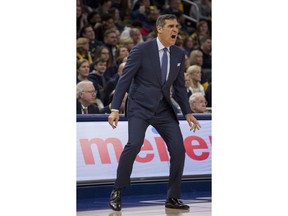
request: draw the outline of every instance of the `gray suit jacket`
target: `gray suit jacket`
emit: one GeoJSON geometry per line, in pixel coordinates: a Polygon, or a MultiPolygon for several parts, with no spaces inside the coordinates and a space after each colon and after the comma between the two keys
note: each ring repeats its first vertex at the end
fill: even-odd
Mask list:
{"type": "MultiPolygon", "coordinates": [[[[172,84],[174,88],[174,99],[178,102],[184,116],[188,113],[192,113],[188,102],[186,90],[184,83],[185,54],[183,50],[176,46],[170,46],[170,70],[168,78],[165,84],[162,87],[161,80],[161,70],[157,42],[156,38],[150,41],[142,43],[136,46],[131,50],[121,76],[117,84],[112,103],[112,109],[119,109],[125,92],[128,92],[127,117],[129,118],[133,116],[144,118],[150,118],[156,111],[160,101],[164,97],[173,108],[170,98],[170,88],[172,84]]],[[[175,113],[176,119],[178,115],[175,113]]]]}

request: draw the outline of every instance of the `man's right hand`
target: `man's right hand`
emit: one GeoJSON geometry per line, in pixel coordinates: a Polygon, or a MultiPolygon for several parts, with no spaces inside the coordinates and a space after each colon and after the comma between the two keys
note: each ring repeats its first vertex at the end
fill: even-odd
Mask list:
{"type": "Polygon", "coordinates": [[[108,119],[108,121],[112,128],[115,129],[117,126],[119,118],[119,112],[115,111],[112,111],[109,116],[108,119]]]}

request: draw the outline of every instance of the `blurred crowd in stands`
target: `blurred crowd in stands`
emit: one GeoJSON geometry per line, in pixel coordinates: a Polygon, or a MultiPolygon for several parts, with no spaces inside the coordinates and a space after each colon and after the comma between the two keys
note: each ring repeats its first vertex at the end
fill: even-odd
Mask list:
{"type": "MultiPolygon", "coordinates": [[[[211,63],[212,55],[211,50],[212,44],[211,29],[212,25],[211,6],[211,0],[191,0],[194,4],[188,4],[187,1],[175,0],[82,0],[77,0],[77,33],[76,37],[77,51],[77,74],[76,78],[77,88],[77,114],[85,114],[110,113],[109,108],[117,82],[121,74],[130,51],[135,45],[148,41],[156,37],[155,23],[159,15],[168,13],[177,15],[179,26],[179,34],[177,40],[176,45],[182,48],[185,53],[186,59],[185,84],[187,91],[187,98],[194,113],[204,113],[211,112],[212,104],[211,94],[212,86],[212,76],[211,63]],[[196,19],[197,21],[192,21],[186,16],[196,19]]],[[[178,114],[181,114],[178,104],[173,98],[173,88],[171,88],[171,99],[178,114]]],[[[125,104],[126,96],[123,101],[123,107],[121,107],[121,113],[125,113],[125,104]]]]}

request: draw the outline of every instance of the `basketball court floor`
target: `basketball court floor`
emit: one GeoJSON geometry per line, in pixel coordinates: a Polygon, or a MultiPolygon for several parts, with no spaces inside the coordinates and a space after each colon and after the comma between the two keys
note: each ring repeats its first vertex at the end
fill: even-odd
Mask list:
{"type": "Polygon", "coordinates": [[[77,188],[77,216],[175,216],[211,216],[211,208],[212,204],[210,182],[185,182],[182,187],[183,189],[181,200],[186,204],[190,206],[190,210],[180,210],[165,208],[165,184],[161,183],[146,183],[130,186],[130,188],[125,190],[122,195],[122,210],[118,212],[111,210],[109,206],[108,207],[110,191],[111,193],[112,186],[99,186],[81,187],[77,188]]]}

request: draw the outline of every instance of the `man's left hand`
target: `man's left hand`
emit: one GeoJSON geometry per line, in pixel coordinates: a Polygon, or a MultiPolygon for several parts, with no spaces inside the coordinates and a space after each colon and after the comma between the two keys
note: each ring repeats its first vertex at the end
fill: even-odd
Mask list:
{"type": "Polygon", "coordinates": [[[185,117],[190,127],[190,132],[192,129],[194,133],[195,132],[197,128],[198,131],[201,127],[201,126],[195,117],[190,113],[188,114],[186,114],[185,117]]]}

